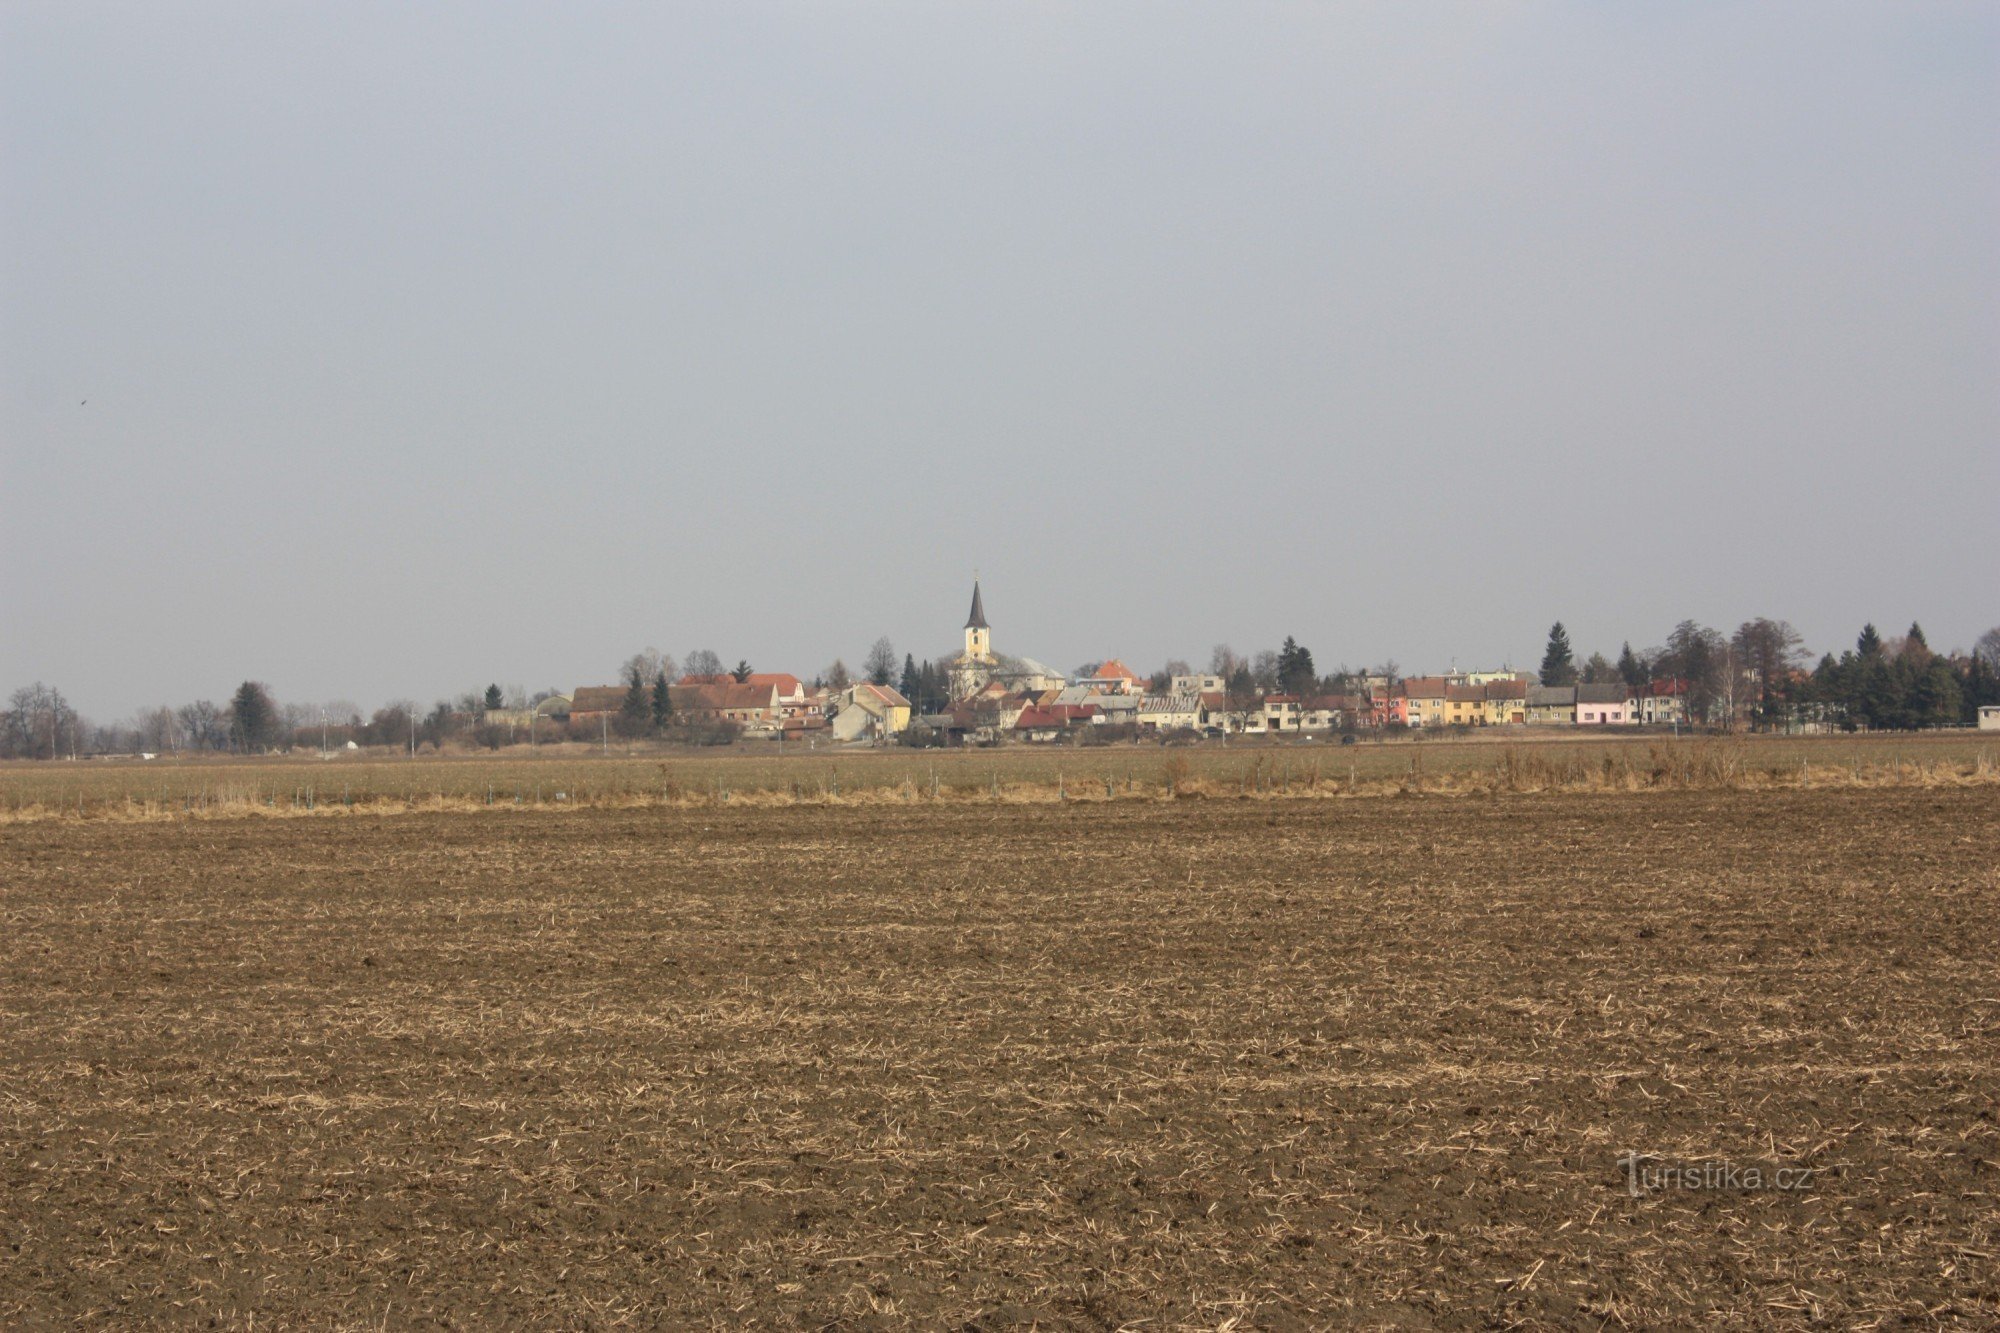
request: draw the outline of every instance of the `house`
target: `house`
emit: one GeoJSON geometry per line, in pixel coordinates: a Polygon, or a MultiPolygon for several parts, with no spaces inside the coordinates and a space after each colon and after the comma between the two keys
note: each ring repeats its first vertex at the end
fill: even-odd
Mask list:
{"type": "Polygon", "coordinates": [[[1192,674],[1171,676],[1168,693],[1175,695],[1195,694],[1199,695],[1220,694],[1226,691],[1227,684],[1222,676],[1213,674],[1192,674]]]}
{"type": "Polygon", "coordinates": [[[1298,696],[1282,693],[1274,693],[1264,696],[1262,707],[1266,732],[1297,732],[1301,725],[1301,701],[1298,696]]]}
{"type": "Polygon", "coordinates": [[[1303,730],[1316,733],[1323,733],[1337,730],[1341,727],[1344,715],[1343,699],[1339,696],[1329,695],[1315,697],[1301,702],[1300,725],[1303,730]]]}
{"type": "Polygon", "coordinates": [[[1197,695],[1149,695],[1141,698],[1136,721],[1141,728],[1161,732],[1197,728],[1205,724],[1201,697],[1197,695]]]}
{"type": "Polygon", "coordinates": [[[1053,742],[1062,740],[1072,729],[1090,725],[1098,712],[1094,705],[1065,705],[1059,704],[1046,707],[1032,707],[1025,709],[1015,718],[1012,729],[1024,739],[1033,742],[1053,742]]]}
{"type": "Polygon", "coordinates": [[[830,722],[831,735],[837,740],[848,741],[865,738],[885,741],[908,729],[911,717],[911,703],[893,688],[860,681],[836,696],[836,710],[830,722]]]}
{"type": "Polygon", "coordinates": [[[1648,725],[1684,724],[1687,720],[1686,703],[1686,683],[1677,679],[1662,679],[1649,682],[1630,703],[1637,709],[1636,721],[1648,725]]]}
{"type": "Polygon", "coordinates": [[[1635,721],[1625,685],[1620,684],[1579,684],[1576,688],[1576,721],[1578,726],[1617,726],[1632,725],[1635,721]]]}
{"type": "Polygon", "coordinates": [[[1572,725],[1576,722],[1575,686],[1554,686],[1528,685],[1526,692],[1526,721],[1531,725],[1572,725]]]}
{"type": "Polygon", "coordinates": [[[1517,679],[1488,680],[1481,686],[1484,705],[1482,721],[1484,725],[1524,725],[1527,720],[1527,694],[1529,687],[1525,681],[1517,679]]]}
{"type": "Polygon", "coordinates": [[[726,683],[673,685],[669,687],[669,697],[675,717],[690,722],[732,722],[750,729],[775,728],[781,720],[776,688],[770,684],[737,683],[732,678],[726,683]]]}
{"type": "Polygon", "coordinates": [[[1484,687],[1479,685],[1447,684],[1444,689],[1445,724],[1453,726],[1476,726],[1485,724],[1485,698],[1484,687]]]}
{"type": "Polygon", "coordinates": [[[573,725],[597,726],[601,718],[614,718],[620,713],[628,692],[628,686],[578,687],[570,697],[569,718],[573,725]]]}
{"type": "Polygon", "coordinates": [[[798,676],[788,673],[753,673],[748,674],[745,683],[755,685],[769,685],[775,689],[777,701],[780,706],[802,704],[807,696],[805,685],[798,676]]]}
{"type": "Polygon", "coordinates": [[[2000,705],[1981,705],[1978,710],[1977,719],[1977,729],[1984,731],[2000,731],[2000,705]]]}
{"type": "Polygon", "coordinates": [[[1447,718],[1447,690],[1451,688],[1443,676],[1407,678],[1402,682],[1399,695],[1404,701],[1404,723],[1413,728],[1445,725],[1447,718]]]}
{"type": "Polygon", "coordinates": [[[1077,684],[1109,694],[1143,694],[1146,682],[1115,658],[1101,663],[1090,675],[1078,679],[1077,684]]]}

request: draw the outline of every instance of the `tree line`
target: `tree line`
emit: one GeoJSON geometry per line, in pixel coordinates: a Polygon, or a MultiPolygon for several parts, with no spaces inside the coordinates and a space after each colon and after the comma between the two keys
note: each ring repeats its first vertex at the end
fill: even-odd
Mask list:
{"type": "MultiPolygon", "coordinates": [[[[1545,685],[1620,684],[1636,693],[1664,680],[1684,699],[1690,719],[1700,724],[1773,730],[1803,726],[1879,730],[1974,726],[1980,707],[2000,705],[2000,626],[1983,633],[1970,652],[1935,653],[1917,623],[1901,636],[1885,638],[1869,623],[1851,648],[1813,660],[1788,622],[1759,616],[1727,634],[1689,619],[1678,623],[1659,647],[1636,650],[1626,641],[1614,659],[1595,651],[1580,663],[1562,622],[1550,628],[1538,678],[1545,685]]],[[[496,746],[527,738],[522,728],[488,720],[503,710],[522,712],[558,693],[489,684],[424,708],[411,699],[391,701],[366,716],[352,702],[280,703],[263,682],[245,680],[222,704],[209,700],[145,709],[129,720],[99,726],[81,715],[58,687],[39,682],[13,690],[0,713],[0,758],[54,758],[106,753],[265,752],[276,749],[357,746],[435,750],[450,741],[496,746]]],[[[1340,666],[1321,676],[1309,649],[1288,636],[1280,647],[1242,655],[1225,643],[1213,647],[1205,674],[1218,678],[1235,708],[1275,692],[1307,697],[1397,686],[1403,675],[1393,659],[1371,668],[1340,666]]],[[[629,736],[666,734],[680,726],[669,685],[687,679],[746,681],[753,669],[743,658],[730,668],[710,649],[695,649],[682,663],[651,647],[623,662],[617,677],[626,685],[618,729],[629,736]]],[[[950,703],[950,660],[900,657],[885,635],[868,649],[858,679],[896,688],[920,714],[941,711],[950,703]]],[[[842,693],[858,677],[838,658],[811,680],[811,687],[842,693]]],[[[1146,681],[1149,692],[1166,693],[1173,678],[1197,674],[1187,660],[1171,659],[1146,681]]],[[[1080,665],[1077,675],[1090,676],[1102,663],[1080,665]]]]}

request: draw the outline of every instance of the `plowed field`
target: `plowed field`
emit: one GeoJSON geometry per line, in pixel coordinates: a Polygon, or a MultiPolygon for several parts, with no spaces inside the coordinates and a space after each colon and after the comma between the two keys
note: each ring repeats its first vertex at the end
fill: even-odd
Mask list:
{"type": "Polygon", "coordinates": [[[146,1324],[702,1326],[1236,1327],[1960,1323],[2000,1322],[2000,790],[1684,792],[1639,795],[569,811],[162,823],[29,822],[0,828],[0,1324],[55,1325],[115,1313],[146,1324]]]}

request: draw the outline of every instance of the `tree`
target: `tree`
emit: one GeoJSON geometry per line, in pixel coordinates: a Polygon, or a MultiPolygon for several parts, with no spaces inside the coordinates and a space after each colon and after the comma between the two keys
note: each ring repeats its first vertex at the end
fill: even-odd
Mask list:
{"type": "Polygon", "coordinates": [[[913,655],[906,654],[899,687],[899,692],[914,705],[919,703],[922,693],[920,675],[913,655]]]}
{"type": "Polygon", "coordinates": [[[1259,697],[1258,686],[1249,667],[1239,661],[1226,683],[1226,692],[1231,711],[1246,714],[1259,697]]]}
{"type": "Polygon", "coordinates": [[[1661,653],[1661,666],[1667,674],[1684,684],[1686,703],[1691,721],[1707,721],[1722,692],[1722,651],[1727,645],[1718,632],[1691,620],[1684,620],[1669,634],[1667,646],[1661,653]]]}
{"type": "Polygon", "coordinates": [[[724,668],[719,656],[709,649],[698,649],[688,654],[684,666],[684,675],[690,677],[714,678],[724,674],[724,668]]]}
{"type": "Polygon", "coordinates": [[[1872,622],[1865,625],[1857,640],[1857,655],[1865,659],[1879,657],[1883,654],[1883,642],[1872,622]]]}
{"type": "Polygon", "coordinates": [[[261,751],[270,745],[277,731],[278,711],[266,686],[258,682],[245,680],[232,697],[229,712],[229,734],[231,742],[239,749],[248,752],[261,751]]]}
{"type": "Polygon", "coordinates": [[[1287,636],[1278,654],[1277,683],[1281,691],[1304,700],[1315,694],[1318,683],[1318,674],[1309,650],[1299,645],[1293,637],[1287,636]]]}
{"type": "Polygon", "coordinates": [[[225,743],[227,732],[220,709],[210,700],[197,700],[176,710],[176,718],[189,747],[197,750],[218,749],[225,743]]]}
{"type": "Polygon", "coordinates": [[[500,686],[496,683],[490,683],[484,694],[484,707],[486,711],[494,711],[503,707],[503,696],[500,686]]]}
{"type": "Polygon", "coordinates": [[[1223,678],[1226,683],[1242,662],[1227,643],[1220,643],[1213,646],[1209,664],[1209,674],[1223,678]]]}
{"type": "Polygon", "coordinates": [[[2000,672],[2000,625],[1986,631],[1975,643],[1974,656],[1985,663],[1987,667],[2000,672]]]}
{"type": "Polygon", "coordinates": [[[1742,623],[1731,643],[1742,667],[1752,678],[1754,720],[1759,725],[1768,725],[1774,715],[1770,702],[1775,692],[1783,693],[1793,673],[1805,659],[1801,636],[1787,621],[1761,617],[1742,623]]]}
{"type": "Polygon", "coordinates": [[[651,725],[656,732],[665,730],[671,722],[673,709],[668,674],[664,669],[655,676],[651,691],[651,725]]]}
{"type": "MultiPolygon", "coordinates": [[[[1614,664],[1607,659],[1600,653],[1593,653],[1582,668],[1580,679],[1585,683],[1594,685],[1615,684],[1623,684],[1623,680],[1614,664]]],[[[1578,673],[1572,668],[1570,684],[1578,680],[1578,673]]]]}
{"type": "Polygon", "coordinates": [[[1636,693],[1648,685],[1652,676],[1649,667],[1633,650],[1627,640],[1622,646],[1620,655],[1616,665],[1618,674],[1629,690],[1636,693]]]}
{"type": "Polygon", "coordinates": [[[1559,620],[1551,627],[1540,671],[1540,681],[1543,686],[1552,687],[1568,686],[1576,683],[1577,675],[1571,644],[1564,625],[1559,620]]]}
{"type": "Polygon", "coordinates": [[[10,696],[0,753],[32,758],[53,758],[64,753],[76,753],[81,747],[81,720],[58,689],[39,682],[18,689],[10,696]]]}
{"type": "Polygon", "coordinates": [[[1278,685],[1278,654],[1272,650],[1267,649],[1258,651],[1248,667],[1260,691],[1269,692],[1275,690],[1278,685]]]}
{"type": "Polygon", "coordinates": [[[1928,647],[1927,641],[1919,624],[1913,621],[1897,655],[1899,659],[1913,659],[1913,665],[1920,669],[1927,665],[1932,655],[1928,647]]]}
{"type": "Polygon", "coordinates": [[[825,671],[824,678],[827,689],[836,694],[846,691],[852,683],[850,673],[843,660],[837,658],[825,671]]]}
{"type": "Polygon", "coordinates": [[[864,661],[864,670],[870,683],[885,687],[891,683],[896,667],[891,640],[885,636],[875,641],[864,661]]]}
{"type": "Polygon", "coordinates": [[[644,733],[650,725],[652,710],[648,683],[642,672],[642,663],[635,659],[626,664],[624,675],[627,688],[620,708],[617,725],[621,735],[636,736],[644,733]]]}
{"type": "MultiPolygon", "coordinates": [[[[1955,726],[1961,721],[1961,688],[1957,677],[1947,660],[1941,657],[1931,656],[1927,662],[1914,670],[1915,678],[1909,691],[1909,724],[1914,727],[1927,728],[1955,726]]],[[[1912,637],[1916,638],[1914,627],[1912,637]]]]}
{"type": "Polygon", "coordinates": [[[730,674],[738,684],[746,683],[754,672],[751,664],[745,659],[740,658],[736,667],[731,670],[730,674]]]}
{"type": "Polygon", "coordinates": [[[1189,663],[1183,659],[1173,658],[1166,661],[1161,668],[1160,673],[1170,679],[1176,676],[1188,676],[1194,673],[1189,663]]]}

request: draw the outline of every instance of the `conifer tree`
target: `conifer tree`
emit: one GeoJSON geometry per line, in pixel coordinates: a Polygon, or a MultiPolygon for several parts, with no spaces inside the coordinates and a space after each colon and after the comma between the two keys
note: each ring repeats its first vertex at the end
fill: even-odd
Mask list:
{"type": "Polygon", "coordinates": [[[1570,641],[1564,626],[1559,620],[1552,626],[1540,671],[1540,679],[1543,686],[1556,687],[1576,684],[1577,674],[1570,641]]]}
{"type": "Polygon", "coordinates": [[[651,698],[651,719],[653,728],[657,731],[663,730],[669,725],[672,715],[672,705],[669,682],[663,669],[656,677],[652,685],[651,698]]]}

